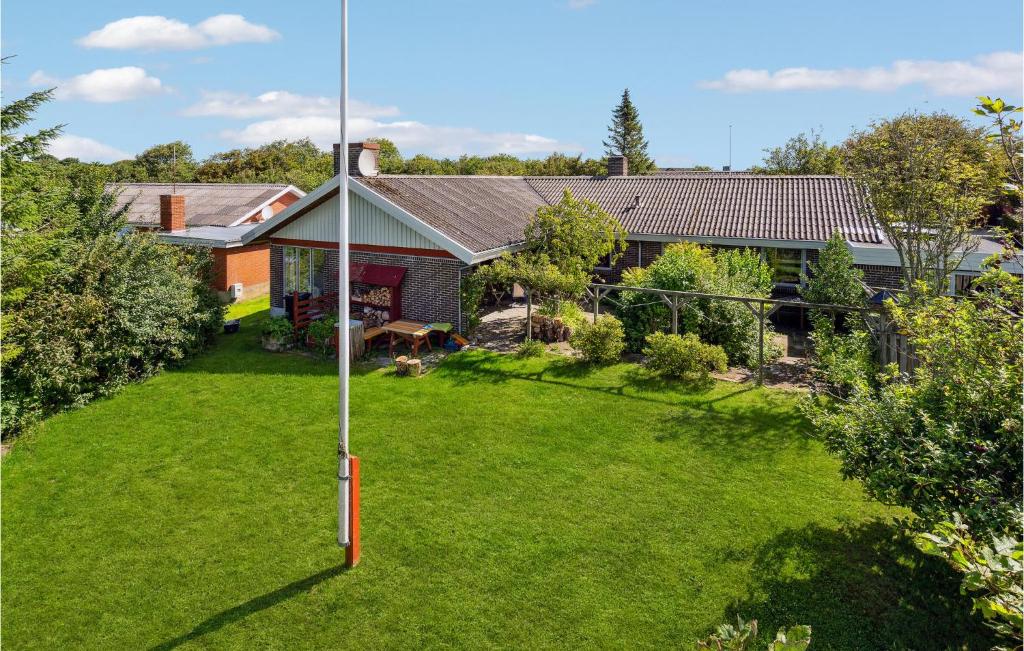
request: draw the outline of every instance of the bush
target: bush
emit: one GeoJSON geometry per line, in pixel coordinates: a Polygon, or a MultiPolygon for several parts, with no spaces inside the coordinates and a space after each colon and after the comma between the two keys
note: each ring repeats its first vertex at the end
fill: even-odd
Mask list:
{"type": "MultiPolygon", "coordinates": [[[[631,286],[713,294],[768,298],[772,288],[771,269],[761,262],[757,253],[746,249],[729,249],[717,251],[697,244],[687,242],[670,245],[647,269],[631,268],[623,274],[623,284],[631,286]]],[[[705,299],[692,299],[679,309],[679,332],[697,334],[701,340],[722,346],[732,364],[752,366],[758,362],[759,320],[743,304],[733,301],[705,299]]],[[[644,292],[622,292],[621,299],[623,306],[619,311],[623,321],[630,350],[640,351],[646,343],[646,336],[652,332],[668,330],[671,323],[671,310],[656,296],[644,292]]],[[[773,328],[766,322],[765,335],[765,361],[771,361],[781,355],[781,348],[773,343],[773,328]]]]}
{"type": "Polygon", "coordinates": [[[537,310],[538,314],[553,318],[561,318],[563,322],[573,330],[575,330],[585,323],[587,319],[583,310],[577,303],[570,301],[549,301],[541,305],[537,310]]]}
{"type": "Polygon", "coordinates": [[[694,381],[708,381],[710,371],[723,372],[727,370],[728,364],[727,356],[720,346],[705,344],[694,334],[676,335],[657,332],[647,337],[647,345],[643,350],[648,368],[662,375],[694,381]]]}
{"type": "Polygon", "coordinates": [[[9,354],[3,369],[3,435],[15,434],[36,419],[110,394],[128,383],[144,380],[168,365],[177,365],[209,346],[222,326],[224,310],[208,283],[212,263],[210,253],[161,244],[150,234],[133,233],[122,236],[107,232],[87,241],[77,241],[68,245],[64,267],[44,291],[33,292],[13,310],[5,313],[4,333],[9,354]]]}
{"type": "Polygon", "coordinates": [[[294,332],[292,324],[288,318],[283,316],[276,316],[265,320],[260,333],[265,337],[280,341],[284,341],[292,337],[294,332]]]}
{"type": "Polygon", "coordinates": [[[580,355],[583,360],[589,363],[613,363],[619,361],[625,348],[625,338],[622,323],[614,317],[609,315],[605,315],[598,318],[596,322],[592,324],[585,322],[573,333],[570,342],[573,347],[580,355]]]}
{"type": "MultiPolygon", "coordinates": [[[[756,620],[745,621],[737,616],[737,626],[723,624],[718,627],[715,634],[697,642],[696,647],[699,651],[707,650],[716,651],[747,651],[752,648],[758,638],[758,628],[756,620]]],[[[811,641],[811,626],[797,625],[788,629],[782,628],[778,630],[776,637],[767,647],[768,651],[802,651],[808,648],[811,641]]]]}
{"type": "Polygon", "coordinates": [[[547,348],[547,346],[541,341],[535,339],[531,339],[524,342],[518,346],[515,353],[517,357],[524,358],[537,357],[543,355],[547,348]]]}
{"type": "Polygon", "coordinates": [[[338,322],[336,315],[331,314],[314,321],[307,327],[307,335],[312,339],[315,348],[319,354],[325,357],[331,356],[334,352],[334,347],[331,341],[337,331],[336,326],[338,322]]]}
{"type": "Polygon", "coordinates": [[[972,593],[973,611],[981,613],[986,624],[1011,646],[996,649],[1020,649],[1024,640],[1024,588],[1020,582],[1024,571],[1024,544],[1018,531],[1015,536],[995,536],[990,547],[976,542],[956,513],[953,521],[940,523],[933,532],[919,534],[916,539],[917,546],[926,553],[944,558],[955,569],[964,575],[960,594],[972,593]]]}
{"type": "Polygon", "coordinates": [[[988,272],[976,283],[976,294],[962,300],[946,297],[923,297],[905,305],[891,307],[895,327],[905,333],[919,365],[907,376],[891,366],[878,376],[867,354],[845,352],[863,350],[866,340],[842,343],[833,359],[818,359],[828,372],[842,379],[838,396],[819,397],[806,403],[807,415],[823,437],[827,449],[841,460],[844,477],[861,480],[869,494],[883,502],[912,509],[921,527],[948,520],[955,511],[975,533],[1020,530],[1019,509],[1022,498],[1022,401],[1022,360],[1021,281],[1003,272],[988,272]]]}

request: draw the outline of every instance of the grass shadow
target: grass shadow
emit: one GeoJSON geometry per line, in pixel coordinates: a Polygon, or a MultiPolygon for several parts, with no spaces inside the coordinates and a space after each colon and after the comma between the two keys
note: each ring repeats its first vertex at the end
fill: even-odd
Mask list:
{"type": "Polygon", "coordinates": [[[539,382],[581,390],[623,397],[630,399],[667,405],[679,405],[679,398],[713,388],[714,381],[706,387],[646,375],[644,371],[634,366],[619,374],[605,374],[612,367],[585,363],[577,360],[565,359],[536,358],[510,368],[510,357],[486,351],[473,350],[450,355],[433,373],[456,385],[486,382],[494,384],[501,384],[516,380],[539,382]],[[620,381],[609,382],[602,381],[606,376],[620,381]],[[633,389],[637,392],[626,393],[625,389],[633,389]]]}
{"type": "Polygon", "coordinates": [[[343,565],[337,565],[254,598],[210,617],[185,634],[151,647],[151,651],[168,651],[241,620],[248,616],[272,607],[282,602],[308,592],[321,583],[344,573],[347,568],[343,565]]]}
{"type": "MultiPolygon", "coordinates": [[[[178,370],[194,373],[229,374],[250,374],[254,373],[280,375],[323,376],[338,375],[337,359],[319,357],[314,354],[294,350],[281,352],[271,352],[262,348],[261,324],[269,317],[269,309],[240,317],[239,332],[232,334],[219,334],[214,347],[178,370]]],[[[351,366],[350,371],[353,376],[363,375],[377,370],[377,365],[356,360],[351,366]]]]}
{"type": "Polygon", "coordinates": [[[816,524],[783,531],[754,551],[751,596],[732,604],[722,616],[722,621],[734,622],[738,614],[745,619],[757,619],[764,638],[771,639],[779,628],[805,623],[813,628],[813,649],[920,649],[949,648],[989,649],[993,639],[978,617],[970,614],[970,599],[959,594],[960,577],[940,559],[926,556],[915,548],[909,535],[895,522],[875,520],[860,524],[829,528],[816,524]]]}

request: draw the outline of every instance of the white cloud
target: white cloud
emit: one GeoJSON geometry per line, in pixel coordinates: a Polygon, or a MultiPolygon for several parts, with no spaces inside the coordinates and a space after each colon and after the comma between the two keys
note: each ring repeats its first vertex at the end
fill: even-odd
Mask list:
{"type": "Polygon", "coordinates": [[[89,48],[158,50],[162,49],[185,50],[250,42],[257,43],[269,42],[280,38],[280,34],[269,27],[248,22],[241,14],[220,14],[206,19],[194,25],[187,24],[179,20],[162,16],[136,16],[111,22],[79,39],[76,43],[89,48]]]}
{"type": "Polygon", "coordinates": [[[110,162],[127,159],[133,157],[129,153],[90,138],[68,134],[58,136],[52,140],[48,147],[48,152],[59,159],[74,158],[88,162],[110,162]]]}
{"type": "Polygon", "coordinates": [[[996,52],[964,60],[939,61],[927,60],[899,60],[886,67],[827,69],[818,69],[803,67],[785,68],[772,72],[762,69],[743,69],[731,70],[718,80],[700,82],[700,87],[734,92],[851,89],[880,92],[891,91],[909,85],[922,85],[941,95],[961,95],[968,96],[1006,90],[1020,92],[1024,55],[1017,52],[996,52]]]}
{"type": "MultiPolygon", "coordinates": [[[[259,145],[276,140],[309,138],[324,149],[339,140],[338,99],[321,96],[305,96],[278,90],[255,96],[226,92],[204,92],[199,102],[184,110],[184,115],[195,117],[222,117],[255,121],[241,128],[224,130],[219,134],[226,139],[242,145],[259,145]]],[[[580,151],[581,147],[539,135],[513,132],[488,132],[468,127],[434,126],[411,120],[388,120],[400,116],[399,107],[349,100],[349,138],[356,141],[370,137],[384,137],[390,139],[406,154],[423,153],[445,156],[500,153],[523,154],[562,151],[580,151]]]]}
{"type": "Polygon", "coordinates": [[[160,79],[148,75],[143,68],[129,66],[117,68],[98,69],[66,79],[55,78],[40,70],[33,73],[29,79],[30,84],[37,87],[56,86],[55,97],[60,100],[79,99],[91,102],[106,103],[126,101],[167,92],[160,79]]]}
{"type": "Polygon", "coordinates": [[[596,3],[596,0],[568,0],[568,7],[571,9],[577,10],[586,8],[596,3]]]}
{"type": "MultiPolygon", "coordinates": [[[[392,140],[405,154],[426,153],[442,156],[455,156],[463,154],[483,154],[506,153],[517,155],[557,151],[580,151],[581,147],[539,135],[514,132],[489,132],[469,127],[434,126],[415,121],[397,121],[385,122],[365,117],[349,119],[349,140],[360,140],[371,137],[383,137],[392,140]]],[[[336,117],[319,116],[283,117],[251,123],[240,130],[224,130],[221,137],[246,145],[257,145],[279,139],[295,139],[308,137],[320,146],[326,149],[339,140],[339,121],[336,117]]]]}
{"type": "MultiPolygon", "coordinates": [[[[248,94],[225,92],[204,92],[200,101],[184,110],[184,115],[196,117],[225,117],[243,119],[265,117],[307,116],[332,116],[337,114],[339,110],[338,99],[319,96],[305,96],[283,91],[270,91],[254,97],[248,94]]],[[[379,106],[357,101],[349,101],[349,111],[351,116],[369,118],[392,117],[399,115],[398,108],[393,106],[379,106]]]]}

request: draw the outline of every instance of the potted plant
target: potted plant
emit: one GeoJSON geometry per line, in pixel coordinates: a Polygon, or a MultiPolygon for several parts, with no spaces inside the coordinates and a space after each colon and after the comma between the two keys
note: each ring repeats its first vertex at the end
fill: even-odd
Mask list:
{"type": "Polygon", "coordinates": [[[293,328],[291,322],[285,317],[273,317],[264,322],[261,333],[262,335],[262,345],[264,349],[275,352],[286,350],[290,346],[293,335],[293,328]]]}
{"type": "Polygon", "coordinates": [[[326,315],[322,318],[311,323],[307,330],[307,345],[313,347],[324,357],[328,357],[335,351],[336,329],[337,319],[334,314],[326,315]]]}

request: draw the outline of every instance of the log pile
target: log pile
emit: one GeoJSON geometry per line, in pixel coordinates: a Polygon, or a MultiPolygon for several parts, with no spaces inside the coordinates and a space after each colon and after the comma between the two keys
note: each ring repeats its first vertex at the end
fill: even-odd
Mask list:
{"type": "Polygon", "coordinates": [[[572,333],[572,329],[559,317],[549,317],[534,313],[531,317],[531,338],[549,343],[568,341],[572,333]]]}

